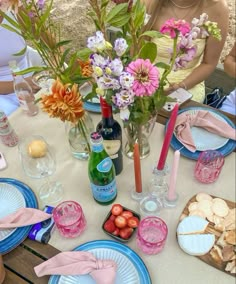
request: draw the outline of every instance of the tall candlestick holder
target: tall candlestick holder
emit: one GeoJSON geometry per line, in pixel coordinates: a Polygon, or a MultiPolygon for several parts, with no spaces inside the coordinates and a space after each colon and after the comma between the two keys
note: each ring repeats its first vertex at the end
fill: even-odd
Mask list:
{"type": "Polygon", "coordinates": [[[167,164],[165,164],[165,166],[162,170],[158,170],[155,166],[152,171],[152,176],[149,185],[149,193],[162,201],[163,201],[164,196],[167,194],[168,190],[168,185],[166,181],[166,176],[167,176],[169,172],[169,168],[167,164]]]}

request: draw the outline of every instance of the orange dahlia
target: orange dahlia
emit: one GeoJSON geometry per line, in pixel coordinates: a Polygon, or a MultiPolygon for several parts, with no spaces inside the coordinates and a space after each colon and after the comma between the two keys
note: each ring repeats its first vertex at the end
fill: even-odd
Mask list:
{"type": "Polygon", "coordinates": [[[79,118],[83,117],[84,113],[83,104],[81,95],[78,90],[78,85],[74,83],[71,89],[69,84],[63,85],[58,78],[54,83],[52,87],[52,93],[49,95],[43,95],[41,100],[43,112],[44,111],[48,113],[50,117],[59,117],[62,121],[66,121],[76,122],[79,118]]]}
{"type": "Polygon", "coordinates": [[[81,72],[84,77],[91,77],[93,73],[93,70],[91,65],[90,60],[85,61],[79,60],[78,61],[78,62],[81,68],[81,72]]]}

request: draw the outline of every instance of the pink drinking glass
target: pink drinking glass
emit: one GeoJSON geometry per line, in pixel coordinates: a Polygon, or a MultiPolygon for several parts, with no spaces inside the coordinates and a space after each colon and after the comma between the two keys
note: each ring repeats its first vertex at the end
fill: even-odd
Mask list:
{"type": "Polygon", "coordinates": [[[160,252],[164,247],[167,237],[168,233],[168,229],[166,223],[161,219],[157,217],[151,216],[150,216],[141,220],[140,225],[139,223],[136,239],[137,246],[140,248],[143,253],[151,255],[152,254],[156,254],[160,252]]]}
{"type": "Polygon", "coordinates": [[[219,151],[211,150],[206,150],[208,151],[201,152],[199,156],[195,167],[194,174],[197,180],[198,179],[200,182],[205,183],[211,183],[216,181],[219,175],[224,164],[224,157],[219,151]]]}
{"type": "Polygon", "coordinates": [[[53,218],[58,229],[61,235],[68,238],[73,238],[79,236],[84,230],[86,226],[86,222],[85,217],[83,213],[82,207],[76,202],[72,201],[65,201],[61,203],[53,210],[53,218]]]}

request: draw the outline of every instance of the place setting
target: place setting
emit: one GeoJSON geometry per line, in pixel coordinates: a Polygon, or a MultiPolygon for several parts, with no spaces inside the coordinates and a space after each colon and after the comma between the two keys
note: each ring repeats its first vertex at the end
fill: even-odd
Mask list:
{"type": "MultiPolygon", "coordinates": [[[[201,152],[208,150],[216,150],[226,156],[232,152],[235,148],[235,126],[233,122],[227,117],[223,114],[216,110],[202,107],[190,107],[179,111],[177,119],[176,124],[170,144],[172,148],[176,150],[181,148],[181,154],[186,157],[192,159],[197,160],[201,152]]],[[[167,130],[169,121],[167,122],[166,127],[167,130]]]]}

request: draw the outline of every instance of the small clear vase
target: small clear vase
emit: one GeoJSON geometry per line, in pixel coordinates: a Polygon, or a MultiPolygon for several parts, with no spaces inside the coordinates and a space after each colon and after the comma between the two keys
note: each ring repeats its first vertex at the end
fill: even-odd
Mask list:
{"type": "Polygon", "coordinates": [[[89,157],[91,151],[90,140],[90,133],[94,131],[94,125],[92,119],[89,114],[85,112],[84,116],[77,121],[77,122],[73,123],[69,121],[66,121],[65,126],[66,134],[67,134],[70,147],[72,155],[76,158],[80,160],[87,160],[89,157]]]}
{"type": "Polygon", "coordinates": [[[134,144],[137,143],[139,144],[140,159],[143,159],[147,157],[150,153],[150,149],[149,138],[154,128],[157,116],[157,114],[154,114],[146,123],[142,124],[131,122],[129,123],[124,125],[124,130],[127,140],[124,147],[124,153],[128,158],[133,159],[134,144]]]}

